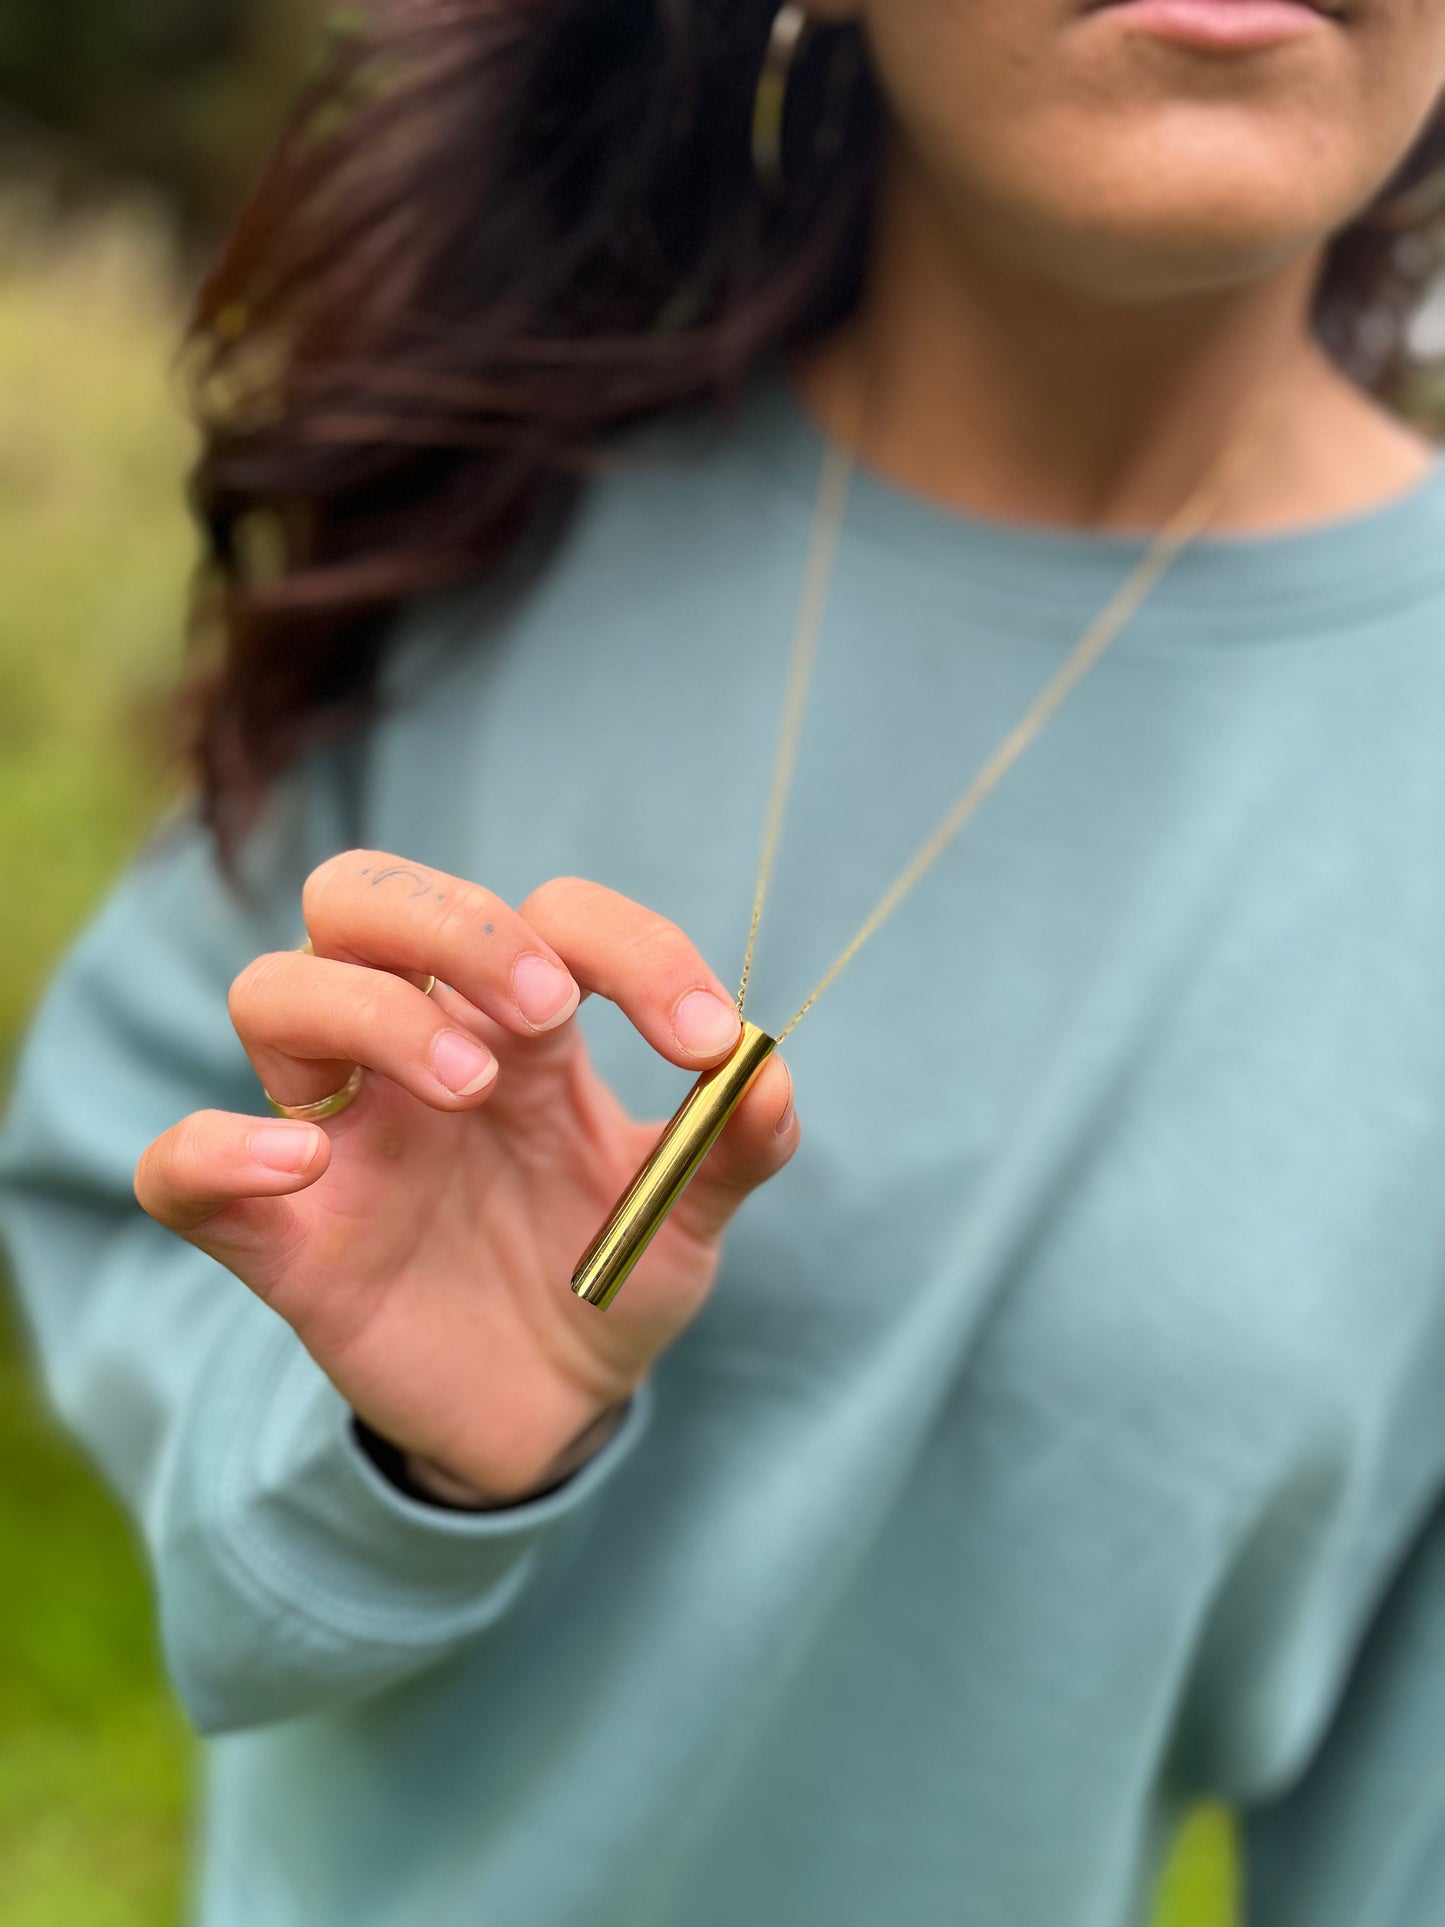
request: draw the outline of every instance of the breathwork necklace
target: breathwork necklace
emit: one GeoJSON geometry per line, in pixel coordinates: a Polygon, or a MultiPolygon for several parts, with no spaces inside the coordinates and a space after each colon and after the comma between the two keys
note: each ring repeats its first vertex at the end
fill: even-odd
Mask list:
{"type": "Polygon", "coordinates": [[[1179,554],[1207,525],[1238,468],[1257,446],[1281,393],[1273,389],[1262,405],[1247,413],[1233,435],[1008,735],[994,749],[791,1019],[773,1037],[745,1019],[744,1009],[757,935],[780,837],[801,729],[808,686],[828,601],[854,464],[852,452],[830,440],[823,458],[741,980],[736,1000],[743,1034],[729,1059],[700,1075],[580,1261],[571,1280],[574,1294],[603,1310],[611,1303],[698,1168],[765,1060],[796,1026],[944,850],[1138,609],[1179,554]]]}

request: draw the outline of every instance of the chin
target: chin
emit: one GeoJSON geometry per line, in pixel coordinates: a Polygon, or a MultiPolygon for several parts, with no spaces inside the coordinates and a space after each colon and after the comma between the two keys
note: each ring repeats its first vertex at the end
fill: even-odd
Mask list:
{"type": "Polygon", "coordinates": [[[1308,168],[1296,153],[1236,154],[1202,166],[1196,153],[1185,165],[1156,154],[1146,168],[1135,161],[1125,174],[1074,175],[1066,199],[1053,193],[1024,212],[1016,206],[1015,239],[1027,248],[1035,266],[1097,294],[1140,300],[1233,285],[1305,254],[1345,222],[1368,194],[1368,186],[1323,181],[1318,157],[1308,168]]]}

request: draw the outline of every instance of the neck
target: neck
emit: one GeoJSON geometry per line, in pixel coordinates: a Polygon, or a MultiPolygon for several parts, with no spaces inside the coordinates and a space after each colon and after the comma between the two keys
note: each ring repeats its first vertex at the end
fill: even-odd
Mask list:
{"type": "Polygon", "coordinates": [[[1414,485],[1433,461],[1433,447],[1344,379],[1314,339],[1309,316],[1321,249],[1231,287],[1153,300],[1117,299],[1051,281],[1045,272],[968,240],[918,175],[896,156],[885,183],[874,255],[864,298],[855,314],[793,371],[805,407],[882,476],[966,512],[1044,523],[1129,530],[1157,527],[1186,495],[1235,423],[1265,389],[1280,389],[1277,431],[1231,486],[1215,518],[1219,529],[1260,532],[1362,511],[1414,485]]]}

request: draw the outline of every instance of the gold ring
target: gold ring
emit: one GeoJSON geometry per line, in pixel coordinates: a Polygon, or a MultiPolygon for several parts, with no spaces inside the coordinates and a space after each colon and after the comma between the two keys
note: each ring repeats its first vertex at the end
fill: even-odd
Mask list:
{"type": "MultiPolygon", "coordinates": [[[[315,955],[314,950],[309,934],[298,947],[299,954],[315,955]]],[[[430,997],[436,986],[437,978],[435,974],[430,974],[423,990],[423,995],[430,997]]]]}
{"type": "MultiPolygon", "coordinates": [[[[283,1104],[263,1087],[263,1094],[274,1115],[297,1121],[318,1122],[339,1115],[356,1099],[364,1077],[364,1066],[357,1064],[345,1083],[336,1091],[322,1098],[298,1105],[283,1104]]],[[[300,954],[316,955],[309,934],[297,948],[300,954]]],[[[430,974],[422,994],[429,997],[437,984],[436,974],[430,974]]]]}
{"type": "Polygon", "coordinates": [[[353,1069],[345,1084],[332,1094],[308,1103],[293,1105],[281,1103],[263,1088],[263,1093],[270,1108],[278,1116],[298,1121],[317,1122],[338,1115],[352,1103],[360,1090],[364,1075],[364,1067],[358,1063],[353,1069]]]}

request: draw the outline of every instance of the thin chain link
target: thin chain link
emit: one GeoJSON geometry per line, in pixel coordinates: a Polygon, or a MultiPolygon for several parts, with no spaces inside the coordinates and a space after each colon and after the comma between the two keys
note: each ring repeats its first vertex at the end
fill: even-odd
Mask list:
{"type": "MultiPolygon", "coordinates": [[[[1283,395],[1276,389],[1244,421],[1056,671],[1012,731],[993,750],[963,792],[892,883],[854,936],[776,1038],[781,1044],[913,888],[1133,616],[1184,548],[1207,526],[1236,470],[1257,447],[1283,395]]],[[[763,840],[750,929],[736,1005],[742,1016],[759,926],[776,856],[798,748],[808,687],[825,617],[854,465],[852,453],[830,440],[823,461],[763,840]]]]}
{"type": "Polygon", "coordinates": [[[812,529],[756,886],[751,922],[736,1004],[742,1017],[759,925],[780,838],[796,755],[813,663],[825,615],[853,467],[852,457],[838,444],[830,441],[825,454],[812,529]]]}

